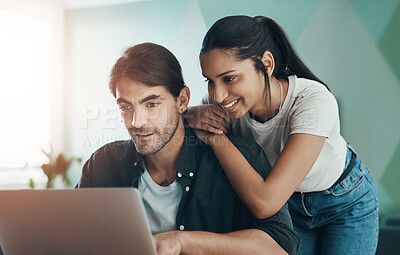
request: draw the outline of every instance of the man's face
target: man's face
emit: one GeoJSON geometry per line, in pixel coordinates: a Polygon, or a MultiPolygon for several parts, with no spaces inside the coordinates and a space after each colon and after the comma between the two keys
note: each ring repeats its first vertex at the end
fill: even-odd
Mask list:
{"type": "Polygon", "coordinates": [[[174,135],[179,123],[180,116],[178,112],[177,100],[173,97],[166,87],[162,86],[149,86],[123,77],[116,82],[116,99],[127,129],[135,144],[138,151],[143,155],[147,155],[156,153],[162,149],[171,139],[174,135]]]}

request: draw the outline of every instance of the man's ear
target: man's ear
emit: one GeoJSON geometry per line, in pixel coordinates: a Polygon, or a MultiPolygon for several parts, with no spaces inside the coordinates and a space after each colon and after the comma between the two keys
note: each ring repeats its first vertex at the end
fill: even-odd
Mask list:
{"type": "Polygon", "coordinates": [[[178,104],[179,113],[181,113],[185,112],[188,106],[190,98],[190,90],[186,85],[180,92],[180,94],[177,98],[177,106],[178,104]]]}
{"type": "Polygon", "coordinates": [[[262,62],[267,72],[269,78],[271,76],[273,72],[275,67],[275,63],[274,58],[271,52],[267,51],[265,51],[262,56],[261,58],[261,62],[262,62]]]}

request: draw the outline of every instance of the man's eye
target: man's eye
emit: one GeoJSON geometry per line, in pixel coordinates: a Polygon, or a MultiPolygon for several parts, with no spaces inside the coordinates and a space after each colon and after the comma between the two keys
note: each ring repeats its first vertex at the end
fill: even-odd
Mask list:
{"type": "Polygon", "coordinates": [[[119,109],[122,111],[126,111],[132,109],[132,107],[130,106],[121,106],[119,109]]]}
{"type": "Polygon", "coordinates": [[[225,82],[230,82],[234,80],[236,78],[234,77],[224,77],[223,80],[225,82]]]}
{"type": "Polygon", "coordinates": [[[151,102],[153,103],[149,103],[148,106],[148,107],[153,108],[153,107],[157,107],[159,103],[157,103],[151,102]]]}

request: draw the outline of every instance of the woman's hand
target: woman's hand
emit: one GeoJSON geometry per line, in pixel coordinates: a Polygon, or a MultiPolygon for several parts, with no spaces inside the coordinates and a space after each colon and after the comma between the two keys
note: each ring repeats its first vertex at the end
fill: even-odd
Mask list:
{"type": "Polygon", "coordinates": [[[218,145],[222,144],[225,140],[223,139],[228,139],[224,133],[220,134],[217,134],[209,132],[204,130],[198,129],[194,129],[194,131],[197,137],[202,141],[207,144],[212,146],[214,145],[218,145]]]}
{"type": "Polygon", "coordinates": [[[183,117],[192,128],[201,130],[202,131],[206,131],[208,133],[200,132],[196,131],[197,136],[202,140],[207,143],[207,142],[200,138],[202,137],[204,138],[208,137],[207,133],[219,134],[225,133],[227,132],[226,127],[230,120],[228,114],[221,108],[215,105],[211,104],[202,105],[189,107],[183,117]]]}

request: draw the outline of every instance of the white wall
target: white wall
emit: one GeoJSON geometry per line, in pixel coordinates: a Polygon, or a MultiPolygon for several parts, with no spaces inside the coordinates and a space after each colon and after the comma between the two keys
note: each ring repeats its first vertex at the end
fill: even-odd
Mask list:
{"type": "MultiPolygon", "coordinates": [[[[6,11],[22,15],[40,21],[44,22],[50,25],[52,42],[49,51],[51,51],[51,69],[48,70],[52,86],[51,99],[51,103],[52,107],[51,112],[52,118],[51,137],[52,145],[57,153],[64,150],[64,96],[63,96],[65,88],[65,47],[65,21],[64,8],[58,1],[50,0],[14,0],[10,1],[6,0],[0,0],[0,9],[6,11]]],[[[23,70],[21,70],[21,75],[23,75],[23,70]]]]}
{"type": "MultiPolygon", "coordinates": [[[[198,57],[202,39],[206,31],[205,22],[197,22],[202,19],[200,11],[195,1],[179,0],[171,1],[140,2],[132,4],[68,11],[66,15],[67,29],[66,33],[67,63],[67,88],[66,141],[66,152],[71,156],[78,156],[82,158],[84,163],[95,150],[104,144],[111,141],[130,138],[121,124],[115,102],[108,88],[109,75],[111,67],[120,56],[124,49],[142,42],[153,42],[163,45],[173,53],[181,64],[185,81],[191,90],[191,104],[198,104],[206,91],[206,85],[201,74],[198,57]]],[[[77,163],[72,171],[73,179],[78,180],[82,169],[77,163]]]]}
{"type": "MultiPolygon", "coordinates": [[[[45,102],[46,107],[45,111],[49,111],[51,116],[50,125],[50,136],[51,145],[56,153],[64,151],[64,119],[65,63],[65,21],[64,8],[58,1],[50,0],[0,0],[0,11],[5,15],[15,17],[19,16],[26,20],[30,20],[36,24],[42,24],[46,29],[45,38],[42,38],[46,43],[38,52],[40,58],[43,47],[48,47],[48,52],[45,66],[45,70],[40,69],[40,74],[45,73],[39,80],[45,80],[51,88],[50,95],[50,102],[45,102]],[[51,109],[47,109],[49,103],[51,109]]],[[[47,179],[40,167],[31,167],[20,170],[18,169],[1,169],[0,176],[1,176],[0,189],[14,189],[29,188],[29,179],[32,178],[35,182],[37,187],[44,187],[47,179]]],[[[22,62],[25,60],[21,56],[16,62],[21,61],[20,70],[13,70],[19,75],[23,76],[28,74],[32,75],[36,68],[41,68],[41,64],[28,70],[23,69],[30,65],[22,62]]],[[[33,46],[29,40],[25,41],[21,40],[15,45],[28,46],[27,49],[22,49],[19,55],[33,46]]],[[[21,108],[32,107],[22,100],[19,102],[13,102],[9,107],[14,107],[12,104],[17,104],[21,108]]],[[[33,94],[23,96],[34,97],[36,93],[42,93],[36,87],[32,87],[33,94]]],[[[29,137],[29,125],[24,124],[25,134],[21,134],[29,137]]],[[[7,93],[7,84],[0,84],[2,93],[7,93]]],[[[29,116],[31,120],[40,119],[40,116],[29,116]]],[[[13,24],[1,24],[9,27],[12,32],[13,24]]],[[[7,119],[2,118],[2,124],[7,125],[7,119]]],[[[29,59],[29,63],[35,63],[35,59],[29,59]]],[[[27,148],[21,148],[20,153],[21,153],[27,148]]],[[[18,98],[18,95],[10,95],[13,97],[18,98]]],[[[0,48],[3,42],[0,38],[0,48]]],[[[40,42],[40,38],[37,38],[36,42],[40,42]]],[[[22,80],[29,80],[29,76],[22,80]]],[[[31,86],[26,83],[25,87],[31,86]]],[[[1,49],[7,51],[6,47],[1,49]]],[[[38,59],[37,63],[43,60],[38,59]]],[[[16,28],[21,29],[20,25],[16,28]]],[[[9,136],[13,134],[4,134],[9,136]]]]}

